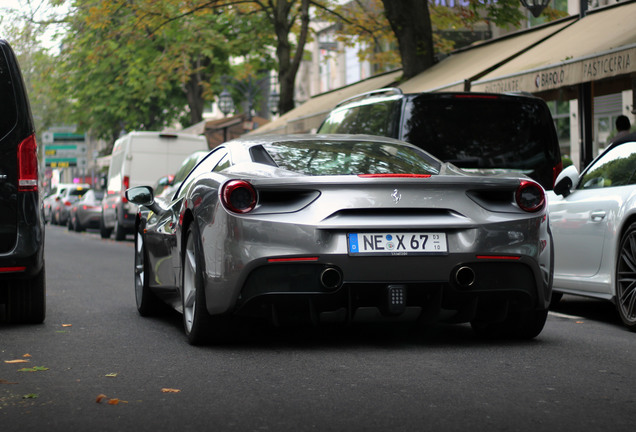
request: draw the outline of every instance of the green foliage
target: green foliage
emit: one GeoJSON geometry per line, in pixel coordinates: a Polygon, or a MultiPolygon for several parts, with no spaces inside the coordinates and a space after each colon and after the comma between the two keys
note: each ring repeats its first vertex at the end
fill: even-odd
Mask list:
{"type": "MultiPolygon", "coordinates": [[[[214,2],[169,0],[158,2],[151,0],[128,1],[124,0],[73,0],[74,8],[68,16],[69,27],[60,57],[63,79],[55,85],[58,91],[69,96],[74,104],[73,119],[84,130],[90,129],[94,135],[108,139],[115,139],[122,130],[159,130],[178,121],[187,126],[201,120],[204,105],[212,102],[221,89],[221,76],[229,73],[229,55],[242,55],[247,57],[272,38],[254,39],[266,26],[262,17],[241,15],[237,10],[230,8],[219,10],[213,8],[214,2]]],[[[272,62],[265,59],[264,63],[269,66],[272,62]]]]}

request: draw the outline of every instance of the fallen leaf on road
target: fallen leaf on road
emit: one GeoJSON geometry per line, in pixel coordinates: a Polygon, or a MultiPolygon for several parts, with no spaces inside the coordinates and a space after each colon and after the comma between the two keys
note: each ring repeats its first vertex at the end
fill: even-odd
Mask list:
{"type": "Polygon", "coordinates": [[[28,358],[26,357],[31,357],[31,355],[27,353],[28,354],[24,354],[23,357],[28,358]]]}
{"type": "Polygon", "coordinates": [[[18,370],[18,372],[28,372],[45,371],[50,369],[42,366],[36,366],[32,368],[23,368],[18,370]]]}
{"type": "Polygon", "coordinates": [[[5,360],[5,363],[9,364],[22,363],[27,363],[30,361],[28,360],[21,359],[17,359],[15,360],[5,360]]]}
{"type": "Polygon", "coordinates": [[[37,394],[28,394],[23,396],[23,399],[35,399],[39,397],[39,395],[37,394]]]}
{"type": "Polygon", "coordinates": [[[576,321],[575,323],[579,324],[583,324],[585,322],[583,321],[576,321]]]}
{"type": "Polygon", "coordinates": [[[164,393],[178,393],[182,390],[178,389],[166,388],[162,388],[161,392],[162,391],[164,393]]]}
{"type": "Polygon", "coordinates": [[[96,403],[101,403],[102,400],[106,398],[106,395],[102,394],[101,394],[99,395],[98,395],[96,399],[96,403]]]}
{"type": "Polygon", "coordinates": [[[17,382],[11,382],[7,380],[1,379],[0,380],[0,384],[17,384],[17,382]]]}
{"type": "Polygon", "coordinates": [[[109,373],[104,376],[106,377],[110,377],[112,378],[117,377],[118,373],[109,373]]]}
{"type": "Polygon", "coordinates": [[[62,324],[62,327],[70,327],[73,325],[71,324],[62,324]]]}

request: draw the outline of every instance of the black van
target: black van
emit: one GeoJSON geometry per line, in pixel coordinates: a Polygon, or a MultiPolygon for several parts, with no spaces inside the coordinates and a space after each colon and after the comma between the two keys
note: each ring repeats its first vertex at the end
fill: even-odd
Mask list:
{"type": "Polygon", "coordinates": [[[42,323],[45,317],[44,223],[39,188],[37,146],[33,121],[25,87],[15,55],[8,43],[0,38],[0,320],[15,323],[42,323]]]}
{"type": "Polygon", "coordinates": [[[477,170],[484,173],[511,172],[524,174],[537,181],[546,189],[551,190],[557,175],[562,169],[561,156],[555,126],[548,107],[544,101],[536,97],[512,94],[460,93],[431,93],[403,94],[398,88],[389,88],[362,94],[346,100],[333,109],[319,128],[317,133],[335,133],[380,135],[400,139],[416,145],[442,160],[468,170],[477,170]]]}

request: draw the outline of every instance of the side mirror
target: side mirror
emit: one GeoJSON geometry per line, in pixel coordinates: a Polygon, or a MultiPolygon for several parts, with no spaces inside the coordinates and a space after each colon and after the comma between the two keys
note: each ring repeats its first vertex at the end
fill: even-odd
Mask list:
{"type": "Polygon", "coordinates": [[[577,187],[579,180],[579,175],[578,171],[574,165],[570,165],[563,170],[558,176],[555,182],[554,193],[566,197],[571,193],[573,189],[577,187]]]}
{"type": "Polygon", "coordinates": [[[157,205],[157,204],[154,200],[154,196],[152,188],[148,186],[140,186],[136,187],[130,188],[125,191],[125,195],[128,200],[134,204],[146,207],[152,211],[157,214],[163,213],[163,209],[157,205]]]}

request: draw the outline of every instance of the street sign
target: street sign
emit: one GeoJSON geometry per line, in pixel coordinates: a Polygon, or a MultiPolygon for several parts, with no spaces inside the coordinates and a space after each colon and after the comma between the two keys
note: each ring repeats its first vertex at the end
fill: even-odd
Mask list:
{"type": "Polygon", "coordinates": [[[44,144],[44,157],[46,167],[56,168],[83,167],[87,167],[87,146],[84,141],[85,139],[83,134],[78,134],[66,132],[57,132],[45,131],[42,136],[42,140],[44,144]]]}

